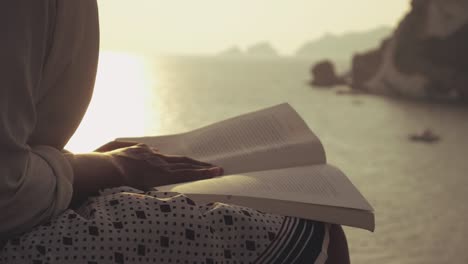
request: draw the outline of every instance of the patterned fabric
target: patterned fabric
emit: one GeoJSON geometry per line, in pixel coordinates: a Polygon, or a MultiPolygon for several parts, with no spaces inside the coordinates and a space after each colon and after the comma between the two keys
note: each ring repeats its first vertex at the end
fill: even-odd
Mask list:
{"type": "Polygon", "coordinates": [[[100,196],[92,198],[84,205],[77,210],[69,210],[49,223],[38,227],[23,236],[9,240],[0,253],[0,263],[16,264],[75,263],[97,264],[108,263],[196,263],[200,264],[229,263],[325,263],[328,244],[328,225],[312,221],[269,214],[247,208],[219,203],[200,205],[183,195],[176,193],[165,193],[156,191],[144,192],[130,188],[117,188],[104,191],[100,196]]]}

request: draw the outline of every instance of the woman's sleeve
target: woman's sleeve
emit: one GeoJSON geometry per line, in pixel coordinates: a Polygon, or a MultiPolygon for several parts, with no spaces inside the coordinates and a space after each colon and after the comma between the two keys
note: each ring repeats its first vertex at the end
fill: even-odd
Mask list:
{"type": "Polygon", "coordinates": [[[23,232],[61,213],[68,207],[72,194],[73,171],[70,165],[59,150],[46,146],[29,146],[28,141],[36,126],[36,106],[42,95],[41,78],[45,60],[47,55],[53,15],[52,1],[40,0],[9,0],[0,2],[0,154],[0,237],[5,237],[23,232]]]}

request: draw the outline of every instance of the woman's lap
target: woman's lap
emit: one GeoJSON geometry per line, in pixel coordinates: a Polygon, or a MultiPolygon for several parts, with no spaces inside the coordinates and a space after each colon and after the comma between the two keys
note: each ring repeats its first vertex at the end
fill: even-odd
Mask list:
{"type": "Polygon", "coordinates": [[[192,263],[324,263],[327,257],[329,225],[312,221],[263,213],[252,209],[219,203],[203,205],[197,205],[191,200],[183,195],[172,193],[150,192],[145,193],[131,188],[119,188],[105,191],[102,195],[94,198],[75,211],[69,210],[51,222],[36,228],[30,232],[8,242],[0,254],[1,263],[192,263]]]}

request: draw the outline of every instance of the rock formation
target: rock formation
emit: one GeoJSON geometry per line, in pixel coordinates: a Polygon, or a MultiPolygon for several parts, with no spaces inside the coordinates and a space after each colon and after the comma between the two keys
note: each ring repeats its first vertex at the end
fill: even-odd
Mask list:
{"type": "Polygon", "coordinates": [[[261,57],[276,57],[278,56],[278,52],[272,47],[272,45],[266,42],[262,42],[253,45],[247,48],[247,52],[246,50],[247,55],[261,57]]]}
{"type": "Polygon", "coordinates": [[[319,87],[331,87],[333,86],[346,84],[344,78],[337,76],[333,63],[328,60],[326,60],[318,63],[311,68],[311,72],[312,78],[311,85],[319,87]]]}
{"type": "Polygon", "coordinates": [[[252,57],[259,57],[263,58],[274,57],[278,57],[279,55],[277,51],[275,49],[270,43],[266,42],[262,42],[255,44],[248,47],[244,50],[237,46],[232,46],[227,49],[222,51],[223,52],[218,53],[218,56],[225,57],[241,57],[245,58],[252,57]]]}
{"type": "Polygon", "coordinates": [[[242,56],[243,55],[243,51],[237,46],[233,46],[219,53],[219,56],[223,56],[234,57],[242,56]]]}
{"type": "Polygon", "coordinates": [[[451,99],[457,99],[468,100],[468,0],[413,0],[411,10],[402,21],[392,36],[384,41],[378,49],[353,56],[351,75],[354,88],[376,93],[422,98],[451,99]]]}

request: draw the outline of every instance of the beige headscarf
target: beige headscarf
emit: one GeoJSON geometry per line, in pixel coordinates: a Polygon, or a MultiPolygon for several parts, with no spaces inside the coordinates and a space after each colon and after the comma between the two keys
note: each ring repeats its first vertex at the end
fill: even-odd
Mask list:
{"type": "Polygon", "coordinates": [[[61,150],[73,133],[85,112],[91,96],[96,72],[99,44],[99,27],[96,0],[15,0],[11,1],[0,1],[0,185],[0,239],[26,231],[48,220],[64,211],[68,206],[72,196],[73,170],[67,161],[63,156],[61,150]]]}

